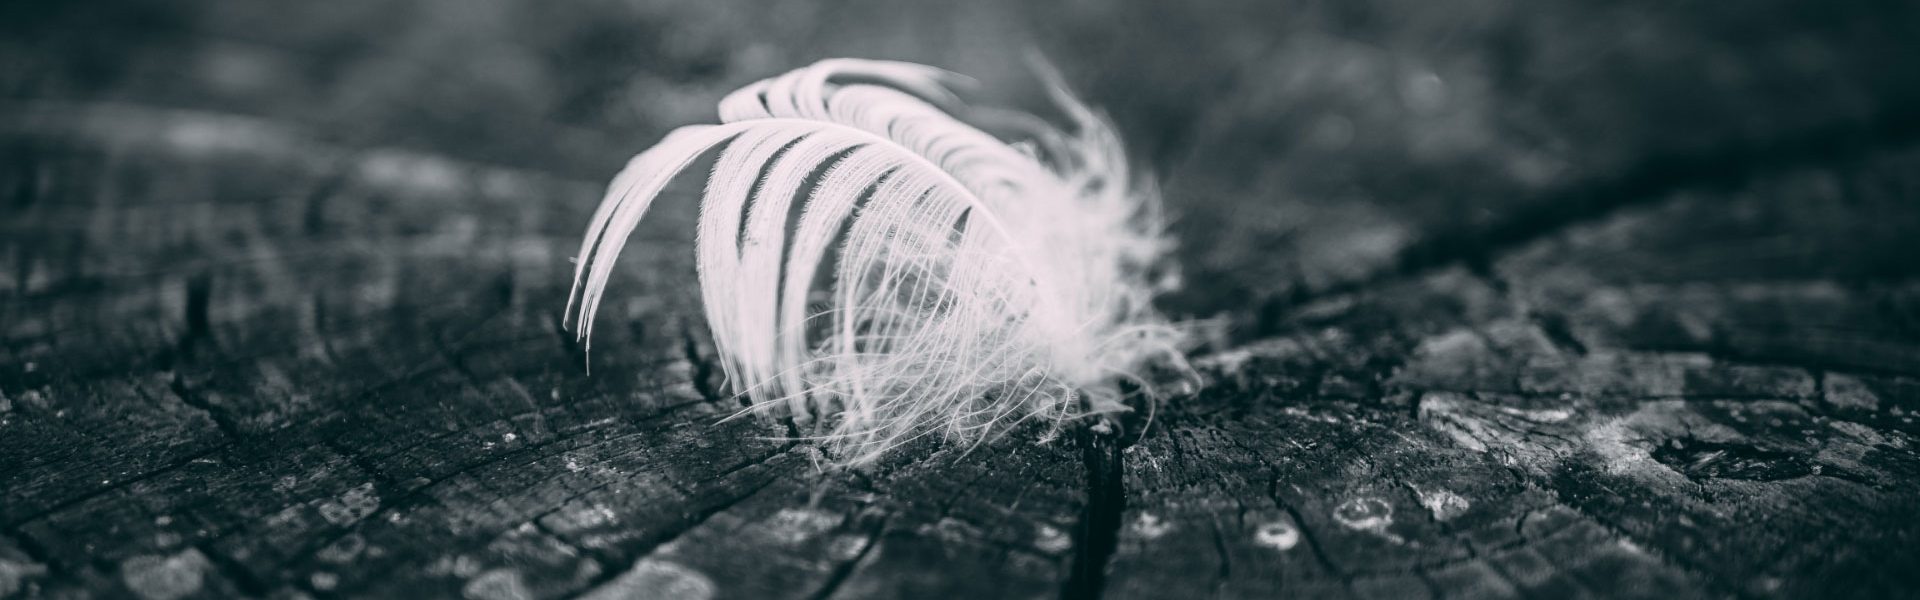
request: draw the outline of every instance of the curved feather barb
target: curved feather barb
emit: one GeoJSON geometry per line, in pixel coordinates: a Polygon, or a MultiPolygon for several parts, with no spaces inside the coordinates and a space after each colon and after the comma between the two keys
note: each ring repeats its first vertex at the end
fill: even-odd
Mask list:
{"type": "Polygon", "coordinates": [[[1126,411],[1121,381],[1152,394],[1143,372],[1156,363],[1186,368],[1180,350],[1184,333],[1153,311],[1154,268],[1168,248],[1152,188],[1135,186],[1114,130],[1050,77],[1055,98],[1073,124],[1063,131],[1025,114],[998,112],[996,119],[1025,134],[1010,143],[952,116],[960,105],[949,86],[964,79],[946,71],[910,63],[835,58],[747,86],[720,102],[721,124],[683,127],[634,158],[613,181],[582,241],[569,308],[587,341],[621,247],[665,185],[698,159],[718,150],[699,213],[696,247],[698,275],[710,327],[728,382],[752,399],[752,411],[793,416],[848,464],[866,462],[911,439],[932,433],[975,444],[1021,421],[1042,420],[1056,428],[1082,415],[1126,411]]]}

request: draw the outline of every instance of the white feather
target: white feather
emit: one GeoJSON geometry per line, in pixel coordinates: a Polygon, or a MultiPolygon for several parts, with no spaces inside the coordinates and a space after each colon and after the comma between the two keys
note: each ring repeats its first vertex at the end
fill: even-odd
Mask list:
{"type": "Polygon", "coordinates": [[[586,341],[617,257],[630,234],[667,183],[700,157],[719,149],[701,206],[696,239],[698,273],[708,320],[727,380],[760,411],[790,415],[812,427],[844,463],[864,463],[913,438],[933,433],[975,444],[1019,421],[1042,419],[1056,427],[1084,414],[1125,410],[1119,380],[1132,380],[1153,393],[1142,373],[1156,363],[1186,368],[1179,349],[1184,334],[1153,311],[1150,272],[1166,251],[1155,194],[1132,181],[1112,127],[1064,91],[1051,71],[1043,71],[1074,128],[1063,132],[1027,114],[987,113],[1031,136],[1010,144],[952,116],[959,103],[947,85],[965,80],[943,70],[907,63],[836,58],[747,86],[720,102],[721,125],[683,127],[637,157],[615,178],[585,234],[568,307],[586,341]],[[815,285],[824,266],[833,277],[827,285],[815,285]]]}

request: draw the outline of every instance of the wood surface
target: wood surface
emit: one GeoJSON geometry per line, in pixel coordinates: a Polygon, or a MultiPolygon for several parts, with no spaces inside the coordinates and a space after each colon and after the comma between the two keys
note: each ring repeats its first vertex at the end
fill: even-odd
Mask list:
{"type": "Polygon", "coordinates": [[[1911,597],[1920,592],[1920,105],[1920,6],[1909,2],[1167,2],[775,3],[462,0],[298,3],[180,0],[8,4],[0,22],[0,597],[953,598],[1756,598],[1911,597]],[[780,423],[735,418],[691,287],[691,183],[673,193],[627,249],[589,356],[560,325],[574,248],[606,181],[625,159],[677,125],[706,122],[724,91],[827,55],[927,61],[978,76],[981,102],[1043,106],[1021,57],[1035,49],[1052,59],[1090,102],[1110,111],[1177,214],[1185,288],[1163,304],[1197,326],[1206,387],[1141,410],[1113,435],[1082,430],[1048,442],[1026,430],[973,450],[928,440],[864,471],[836,472],[780,423]]]}

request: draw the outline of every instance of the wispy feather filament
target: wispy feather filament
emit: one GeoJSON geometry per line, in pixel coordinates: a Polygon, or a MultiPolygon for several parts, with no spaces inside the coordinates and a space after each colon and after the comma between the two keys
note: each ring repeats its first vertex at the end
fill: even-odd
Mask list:
{"type": "Polygon", "coordinates": [[[990,115],[1024,130],[1029,138],[1006,142],[951,115],[959,103],[947,86],[961,77],[910,63],[835,59],[750,85],[721,101],[721,125],[683,127],[637,157],[616,177],[586,232],[569,307],[586,340],[617,257],[631,232],[667,183],[699,158],[719,148],[701,205],[696,244],[698,272],[708,320],[726,377],[759,411],[789,414],[814,431],[846,463],[866,462],[915,437],[931,434],[976,443],[1023,420],[1042,419],[1056,426],[1084,414],[1125,410],[1119,381],[1147,382],[1142,372],[1154,363],[1181,365],[1182,332],[1153,311],[1154,268],[1165,252],[1156,195],[1132,180],[1112,128],[1055,84],[1054,96],[1073,121],[1072,131],[1060,131],[1029,115],[990,115]]]}

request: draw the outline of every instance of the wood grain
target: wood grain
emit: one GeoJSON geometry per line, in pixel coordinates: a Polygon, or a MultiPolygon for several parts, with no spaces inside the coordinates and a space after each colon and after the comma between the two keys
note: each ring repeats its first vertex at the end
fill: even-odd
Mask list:
{"type": "Polygon", "coordinates": [[[1920,424],[1920,106],[1910,2],[1616,5],[1388,2],[1251,5],[958,3],[948,6],[861,2],[829,10],[720,3],[350,2],[285,5],[209,0],[0,8],[0,597],[464,597],[468,598],[1269,597],[1905,597],[1920,589],[1920,424]],[[1032,106],[1040,97],[1018,62],[1026,47],[1041,49],[1119,122],[1177,210],[1187,284],[1165,307],[1202,325],[1208,386],[1134,415],[1120,434],[1023,432],[973,450],[926,440],[863,472],[822,472],[818,448],[787,440],[786,424],[743,419],[716,371],[690,278],[690,203],[670,198],[629,247],[589,357],[559,325],[578,234],[612,170],[674,125],[704,121],[725,90],[820,56],[854,55],[927,61],[981,76],[983,99],[1032,106]]]}

